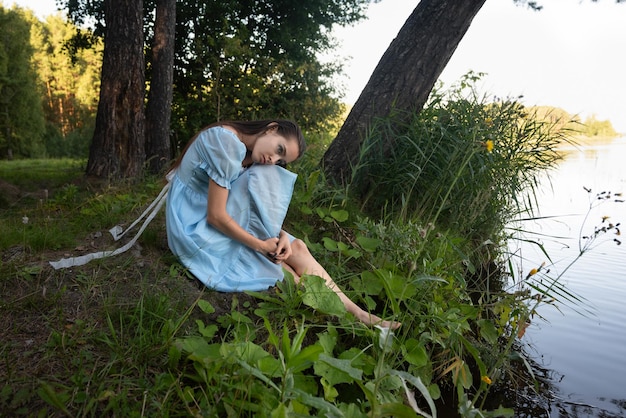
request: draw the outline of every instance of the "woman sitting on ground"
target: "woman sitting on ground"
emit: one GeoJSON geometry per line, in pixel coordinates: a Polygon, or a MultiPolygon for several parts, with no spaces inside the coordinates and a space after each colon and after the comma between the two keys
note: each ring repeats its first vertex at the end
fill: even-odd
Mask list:
{"type": "Polygon", "coordinates": [[[188,144],[170,172],[171,183],[166,206],[166,227],[169,247],[182,263],[199,280],[209,288],[225,292],[267,289],[283,278],[283,268],[293,274],[296,281],[304,274],[322,277],[329,288],[336,292],[348,311],[364,324],[395,328],[401,325],[396,322],[386,321],[365,311],[346,296],[309,251],[305,243],[282,230],[282,224],[291,198],[296,175],[282,168],[302,156],[306,146],[301,130],[295,123],[287,120],[262,120],[258,121],[230,121],[213,124],[199,132],[188,144]]]}

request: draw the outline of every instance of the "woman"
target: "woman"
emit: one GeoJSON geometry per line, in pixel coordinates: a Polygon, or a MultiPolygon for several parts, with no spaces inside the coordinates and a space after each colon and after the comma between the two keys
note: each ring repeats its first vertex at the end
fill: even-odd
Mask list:
{"type": "Polygon", "coordinates": [[[303,274],[320,276],[325,280],[328,287],[336,292],[348,311],[365,324],[394,328],[400,327],[399,323],[386,321],[361,309],[340,290],[326,271],[313,257],[303,241],[296,239],[281,229],[295,183],[295,174],[281,168],[301,157],[305,150],[305,142],[300,129],[295,123],[285,120],[263,120],[259,121],[230,121],[212,125],[202,130],[191,140],[170,172],[171,184],[167,199],[166,222],[168,241],[171,250],[194,275],[208,287],[220,291],[264,290],[283,278],[283,267],[292,273],[297,282],[303,274]]]}

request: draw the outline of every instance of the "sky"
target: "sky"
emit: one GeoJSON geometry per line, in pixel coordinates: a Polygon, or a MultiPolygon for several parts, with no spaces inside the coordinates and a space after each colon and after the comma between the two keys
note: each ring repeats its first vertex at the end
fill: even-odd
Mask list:
{"type": "MultiPolygon", "coordinates": [[[[626,133],[626,4],[615,4],[615,0],[600,0],[594,3],[589,0],[538,0],[545,7],[537,12],[514,4],[512,0],[488,0],[476,16],[440,78],[448,86],[470,70],[487,74],[480,86],[480,93],[502,97],[523,95],[522,101],[526,106],[543,105],[559,107],[572,114],[577,114],[584,118],[592,115],[601,120],[609,119],[617,131],[626,133]]],[[[419,1],[413,0],[383,0],[370,6],[368,20],[354,27],[337,29],[334,34],[343,41],[342,56],[353,56],[346,67],[347,102],[353,103],[367,82],[378,61],[419,1]]]]}
{"type": "MultiPolygon", "coordinates": [[[[448,86],[470,71],[487,73],[479,87],[481,93],[503,97],[524,96],[521,100],[527,106],[543,105],[559,107],[584,119],[592,115],[601,120],[610,120],[617,131],[626,133],[626,10],[626,4],[616,4],[614,0],[538,0],[544,7],[538,12],[516,5],[512,0],[488,0],[478,13],[440,78],[448,86]]],[[[379,60],[403,24],[417,4],[419,0],[382,0],[369,6],[367,19],[354,26],[334,29],[334,34],[342,44],[334,55],[345,62],[344,67],[346,75],[337,81],[345,87],[345,101],[351,104],[355,102],[379,60]]],[[[32,9],[41,18],[56,11],[55,0],[1,0],[6,7],[15,4],[32,9]]]]}

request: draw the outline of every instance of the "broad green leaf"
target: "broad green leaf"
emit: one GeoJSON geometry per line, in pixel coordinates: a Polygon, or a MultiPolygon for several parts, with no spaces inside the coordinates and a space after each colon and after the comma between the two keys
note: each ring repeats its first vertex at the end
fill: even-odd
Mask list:
{"type": "Polygon", "coordinates": [[[369,295],[378,295],[382,290],[384,286],[382,281],[379,276],[375,273],[370,271],[365,271],[361,273],[361,282],[363,287],[363,291],[364,291],[369,295]]]}
{"type": "Polygon", "coordinates": [[[189,353],[189,358],[192,360],[197,360],[202,361],[205,359],[210,359],[217,360],[222,358],[219,352],[219,344],[209,344],[205,338],[198,336],[190,336],[176,341],[176,345],[184,352],[189,353]]]}
{"type": "Polygon", "coordinates": [[[318,216],[323,219],[326,217],[326,212],[321,208],[316,208],[315,210],[318,216]]]}
{"type": "Polygon", "coordinates": [[[313,212],[309,207],[305,205],[301,205],[300,208],[300,210],[303,214],[307,215],[311,215],[313,212]]]}
{"type": "Polygon", "coordinates": [[[202,299],[199,300],[198,301],[198,307],[204,312],[208,314],[211,314],[215,312],[215,308],[207,301],[202,299]]]}
{"type": "Polygon", "coordinates": [[[348,211],[344,210],[338,210],[336,211],[331,211],[330,214],[332,218],[339,222],[343,222],[347,220],[349,218],[349,214],[348,211]]]}
{"type": "Polygon", "coordinates": [[[332,354],[337,343],[337,334],[336,329],[328,327],[330,328],[328,330],[318,335],[318,340],[320,345],[324,348],[324,352],[327,354],[332,355],[332,354]]]}
{"type": "Polygon", "coordinates": [[[430,395],[433,399],[439,399],[441,396],[441,390],[438,384],[434,383],[433,383],[428,386],[428,391],[430,395]]]}
{"type": "Polygon", "coordinates": [[[406,361],[415,366],[420,367],[428,364],[429,357],[427,352],[425,348],[422,343],[415,339],[409,338],[404,342],[403,349],[406,361]]]}
{"type": "Polygon", "coordinates": [[[344,252],[345,255],[351,258],[356,259],[360,258],[362,254],[360,251],[354,248],[352,248],[347,251],[344,252]]]}
{"type": "Polygon", "coordinates": [[[255,366],[262,359],[270,356],[270,354],[261,347],[249,341],[238,343],[223,343],[220,350],[223,358],[235,357],[240,363],[242,361],[255,366]]]}
{"type": "Polygon", "coordinates": [[[341,383],[353,383],[355,380],[360,381],[362,377],[363,371],[352,366],[352,361],[349,359],[337,359],[321,353],[317,362],[315,362],[314,369],[317,375],[325,378],[331,386],[341,383]]]}
{"type": "Polygon", "coordinates": [[[356,239],[357,243],[367,252],[373,252],[382,244],[382,240],[375,238],[371,238],[362,236],[358,236],[356,239]]]}
{"type": "Polygon", "coordinates": [[[488,343],[492,344],[496,344],[498,339],[498,332],[492,321],[486,320],[487,319],[477,320],[477,322],[480,328],[480,334],[488,343]]]}
{"type": "Polygon", "coordinates": [[[282,366],[281,361],[271,356],[267,356],[262,358],[257,361],[257,366],[260,371],[264,374],[272,378],[278,378],[282,376],[282,366]]]}
{"type": "Polygon", "coordinates": [[[286,418],[290,415],[288,415],[288,410],[285,404],[281,402],[275,409],[271,411],[271,418],[286,418]]]}
{"type": "Polygon", "coordinates": [[[383,416],[389,416],[399,418],[413,418],[417,417],[416,412],[408,406],[401,403],[385,403],[377,406],[374,410],[373,415],[382,417],[383,416]]]}
{"type": "Polygon", "coordinates": [[[177,367],[182,355],[181,349],[174,344],[172,344],[169,349],[168,352],[168,363],[169,367],[173,369],[177,367]]]}
{"type": "Polygon", "coordinates": [[[254,322],[249,317],[240,312],[236,310],[232,310],[229,314],[232,319],[233,320],[238,323],[246,323],[251,324],[254,322]]]}
{"type": "Polygon", "coordinates": [[[327,237],[323,237],[322,240],[325,248],[329,251],[336,252],[339,250],[338,246],[338,242],[332,239],[327,237]]]}
{"type": "Polygon", "coordinates": [[[306,369],[312,365],[314,361],[316,361],[321,353],[323,353],[324,349],[321,345],[316,344],[307,346],[294,356],[289,359],[287,366],[294,373],[298,373],[306,369]]]}
{"type": "Polygon", "coordinates": [[[196,324],[198,325],[198,329],[201,335],[207,339],[212,339],[215,335],[216,334],[218,329],[217,325],[213,324],[206,326],[203,321],[198,319],[197,321],[196,319],[196,324]]]}
{"type": "Polygon", "coordinates": [[[387,288],[391,294],[391,297],[397,300],[402,300],[411,298],[417,293],[417,289],[415,285],[404,277],[392,273],[386,270],[378,270],[377,273],[381,280],[385,282],[387,288]]]}
{"type": "Polygon", "coordinates": [[[323,377],[319,379],[321,383],[324,391],[324,397],[327,401],[334,402],[337,396],[338,396],[338,392],[336,388],[332,385],[329,384],[327,380],[323,377]]]}
{"type": "Polygon", "coordinates": [[[323,313],[331,315],[341,316],[345,315],[346,310],[338,295],[326,285],[325,280],[318,276],[311,276],[305,275],[302,281],[305,290],[302,296],[303,303],[312,308],[323,313]]]}

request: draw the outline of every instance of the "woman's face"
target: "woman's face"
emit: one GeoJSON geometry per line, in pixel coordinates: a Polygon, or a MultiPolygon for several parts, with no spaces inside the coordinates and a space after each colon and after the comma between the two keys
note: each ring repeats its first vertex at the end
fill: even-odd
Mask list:
{"type": "Polygon", "coordinates": [[[298,143],[295,138],[287,138],[277,133],[277,129],[269,129],[258,137],[251,152],[253,163],[262,164],[268,164],[272,165],[280,163],[284,165],[292,162],[297,159],[299,154],[298,143]]]}

